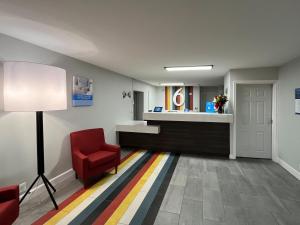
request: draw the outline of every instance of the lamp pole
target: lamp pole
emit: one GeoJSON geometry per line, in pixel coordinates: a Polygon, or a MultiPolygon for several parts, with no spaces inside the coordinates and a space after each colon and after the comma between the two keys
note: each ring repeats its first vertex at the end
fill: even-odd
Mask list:
{"type": "Polygon", "coordinates": [[[57,210],[59,208],[58,207],[50,188],[55,192],[57,191],[54,187],[46,177],[44,174],[45,169],[44,166],[44,144],[43,125],[43,112],[41,111],[37,111],[36,114],[36,126],[37,146],[37,167],[38,175],[34,181],[26,192],[22,197],[19,203],[21,204],[21,203],[30,192],[34,185],[38,180],[40,178],[41,178],[47,190],[54,205],[57,210]]]}

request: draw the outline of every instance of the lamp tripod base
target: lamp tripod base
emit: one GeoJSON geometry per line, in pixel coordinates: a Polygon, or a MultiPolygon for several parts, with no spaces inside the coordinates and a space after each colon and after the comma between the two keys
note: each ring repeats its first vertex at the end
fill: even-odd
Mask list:
{"type": "Polygon", "coordinates": [[[34,181],[26,192],[22,197],[20,201],[19,202],[20,205],[25,198],[30,192],[32,188],[33,188],[35,184],[39,179],[40,178],[41,178],[46,188],[51,199],[56,210],[58,209],[58,207],[53,195],[50,189],[50,188],[54,191],[52,192],[56,192],[56,189],[54,187],[46,177],[44,174],[39,174],[41,175],[38,175],[34,181]]]}
{"type": "Polygon", "coordinates": [[[41,111],[37,111],[36,114],[36,124],[37,144],[37,173],[38,175],[34,181],[21,199],[19,203],[20,204],[24,199],[30,192],[30,191],[38,180],[41,178],[55,207],[55,209],[58,209],[58,207],[55,200],[53,195],[51,192],[50,188],[55,192],[57,191],[54,187],[46,177],[44,174],[45,169],[44,162],[44,147],[43,128],[43,112],[41,111]]]}

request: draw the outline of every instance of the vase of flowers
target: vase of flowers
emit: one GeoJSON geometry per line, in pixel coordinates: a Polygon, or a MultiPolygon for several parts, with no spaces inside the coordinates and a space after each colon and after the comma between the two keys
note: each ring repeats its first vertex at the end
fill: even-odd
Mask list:
{"type": "Polygon", "coordinates": [[[223,95],[218,95],[214,97],[215,110],[219,113],[221,114],[224,113],[224,107],[227,101],[228,101],[227,96],[223,95]]]}

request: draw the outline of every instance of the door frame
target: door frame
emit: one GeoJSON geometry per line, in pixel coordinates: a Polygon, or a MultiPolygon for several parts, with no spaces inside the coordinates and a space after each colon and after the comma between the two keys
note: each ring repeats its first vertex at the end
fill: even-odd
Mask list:
{"type": "MultiPolygon", "coordinates": [[[[143,96],[142,101],[143,99],[142,109],[143,113],[145,109],[145,95],[144,91],[134,90],[132,92],[132,98],[133,108],[132,106],[133,112],[133,120],[135,121],[135,107],[136,105],[134,100],[135,98],[135,92],[137,93],[141,93],[143,96]]],[[[136,121],[140,121],[141,120],[136,120],[136,121]]]]}
{"type": "Polygon", "coordinates": [[[233,128],[233,140],[232,150],[230,156],[231,159],[236,159],[237,155],[237,131],[236,120],[237,114],[236,116],[237,104],[236,100],[237,98],[237,85],[243,84],[247,85],[247,84],[251,85],[252,84],[272,84],[272,137],[272,159],[274,162],[278,162],[278,143],[277,136],[278,138],[277,123],[278,123],[277,118],[277,102],[278,84],[277,80],[235,80],[237,81],[233,81],[233,108],[234,116],[233,114],[234,119],[233,128]]]}

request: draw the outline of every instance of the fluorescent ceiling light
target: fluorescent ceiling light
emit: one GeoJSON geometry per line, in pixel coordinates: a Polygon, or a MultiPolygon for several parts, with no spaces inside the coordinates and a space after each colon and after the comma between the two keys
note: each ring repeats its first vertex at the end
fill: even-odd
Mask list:
{"type": "Polygon", "coordinates": [[[170,71],[188,71],[203,70],[212,70],[213,66],[214,65],[205,65],[203,66],[183,66],[169,67],[165,67],[165,70],[170,71]]]}
{"type": "Polygon", "coordinates": [[[184,83],[182,82],[178,82],[180,83],[162,83],[159,85],[164,86],[184,86],[184,83]]]}

